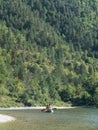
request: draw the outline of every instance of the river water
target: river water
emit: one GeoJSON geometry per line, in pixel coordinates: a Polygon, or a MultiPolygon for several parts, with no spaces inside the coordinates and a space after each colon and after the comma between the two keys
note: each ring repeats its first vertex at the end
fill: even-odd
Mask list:
{"type": "Polygon", "coordinates": [[[54,113],[46,113],[42,112],[39,110],[16,110],[4,111],[0,111],[1,114],[6,114],[10,116],[12,116],[16,118],[16,120],[11,122],[5,123],[1,123],[0,126],[0,130],[98,130],[98,109],[94,108],[70,108],[72,109],[56,110],[55,109],[54,113]]]}

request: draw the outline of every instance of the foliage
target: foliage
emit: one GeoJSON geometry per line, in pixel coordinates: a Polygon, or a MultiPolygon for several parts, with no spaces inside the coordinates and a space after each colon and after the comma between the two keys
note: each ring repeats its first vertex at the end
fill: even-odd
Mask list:
{"type": "Polygon", "coordinates": [[[70,102],[75,105],[98,105],[97,95],[98,93],[98,81],[97,83],[98,75],[98,12],[98,0],[65,0],[16,0],[0,0],[0,97],[5,99],[6,96],[9,100],[8,106],[13,105],[20,104],[29,106],[34,105],[44,105],[51,102],[53,104],[64,104],[61,102],[70,102]]]}

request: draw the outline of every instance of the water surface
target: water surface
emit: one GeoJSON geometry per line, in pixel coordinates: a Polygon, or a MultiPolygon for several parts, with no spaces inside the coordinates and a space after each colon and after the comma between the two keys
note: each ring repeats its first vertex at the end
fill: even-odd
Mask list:
{"type": "Polygon", "coordinates": [[[6,123],[0,124],[0,130],[98,130],[98,109],[92,108],[72,108],[74,109],[57,110],[53,113],[44,113],[39,110],[20,110],[0,111],[1,114],[6,114],[10,116],[14,116],[16,119],[15,121],[6,123]]]}

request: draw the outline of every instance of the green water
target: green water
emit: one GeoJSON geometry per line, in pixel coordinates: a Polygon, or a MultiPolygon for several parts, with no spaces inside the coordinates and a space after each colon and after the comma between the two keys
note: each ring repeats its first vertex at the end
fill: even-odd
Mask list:
{"type": "Polygon", "coordinates": [[[90,108],[72,108],[74,109],[57,110],[53,113],[44,113],[39,110],[17,110],[11,111],[13,110],[7,111],[0,111],[1,114],[6,114],[10,116],[14,116],[16,119],[15,121],[6,123],[0,124],[0,130],[98,130],[98,109],[90,108]]]}

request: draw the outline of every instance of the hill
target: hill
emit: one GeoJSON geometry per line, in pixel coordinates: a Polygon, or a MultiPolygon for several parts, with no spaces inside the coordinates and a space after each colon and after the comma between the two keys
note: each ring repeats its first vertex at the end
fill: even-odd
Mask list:
{"type": "Polygon", "coordinates": [[[0,3],[0,98],[1,102],[0,106],[10,106],[23,105],[28,106],[35,105],[44,105],[47,103],[51,103],[57,105],[64,105],[65,101],[74,105],[97,105],[98,101],[97,97],[98,93],[98,37],[98,0],[91,1],[89,0],[55,0],[16,0],[1,0],[0,3]]]}

